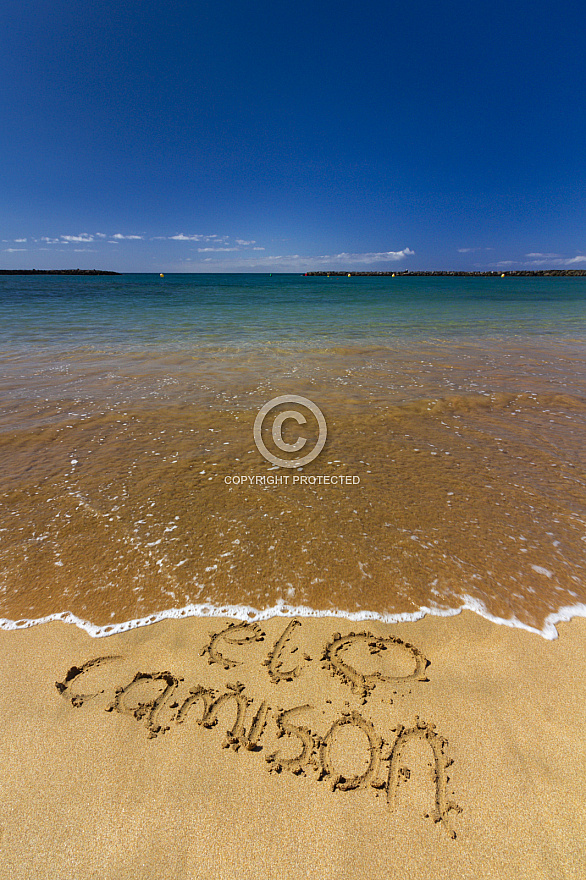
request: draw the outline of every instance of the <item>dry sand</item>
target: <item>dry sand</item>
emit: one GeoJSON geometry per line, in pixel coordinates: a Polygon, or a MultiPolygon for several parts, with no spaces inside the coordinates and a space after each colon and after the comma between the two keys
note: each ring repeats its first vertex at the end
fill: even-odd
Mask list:
{"type": "Polygon", "coordinates": [[[211,618],[163,622],[120,635],[95,640],[71,625],[53,622],[23,631],[1,632],[2,716],[1,877],[56,880],[178,878],[381,878],[582,878],[586,876],[586,766],[585,727],[586,619],[561,624],[557,641],[493,624],[467,611],[456,618],[436,618],[390,626],[375,622],[354,624],[338,619],[271,620],[255,626],[211,618]]]}

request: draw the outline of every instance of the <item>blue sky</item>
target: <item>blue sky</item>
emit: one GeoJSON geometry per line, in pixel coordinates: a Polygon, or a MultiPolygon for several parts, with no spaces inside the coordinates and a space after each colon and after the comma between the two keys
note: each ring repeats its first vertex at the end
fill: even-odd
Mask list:
{"type": "Polygon", "coordinates": [[[0,268],[102,268],[123,271],[303,271],[316,268],[401,269],[586,268],[586,211],[585,7],[583,3],[473,2],[339,2],[297,0],[293,3],[190,0],[78,3],[55,0],[4,0],[0,5],[0,268]]]}

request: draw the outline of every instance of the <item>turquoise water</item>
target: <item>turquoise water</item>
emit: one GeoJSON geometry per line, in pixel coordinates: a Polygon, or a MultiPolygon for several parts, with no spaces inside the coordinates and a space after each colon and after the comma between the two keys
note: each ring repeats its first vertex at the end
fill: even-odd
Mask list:
{"type": "Polygon", "coordinates": [[[386,344],[425,338],[509,337],[513,335],[550,335],[585,338],[586,330],[586,278],[458,278],[378,277],[327,278],[292,275],[188,275],[134,275],[86,277],[50,276],[10,276],[0,278],[0,344],[4,351],[56,347],[62,350],[84,347],[124,349],[260,346],[277,342],[299,346],[326,346],[350,343],[386,344]]]}

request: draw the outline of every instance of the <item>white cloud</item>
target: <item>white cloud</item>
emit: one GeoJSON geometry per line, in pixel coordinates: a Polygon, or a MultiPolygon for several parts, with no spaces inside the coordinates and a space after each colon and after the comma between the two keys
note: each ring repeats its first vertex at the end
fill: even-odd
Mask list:
{"type": "MultiPolygon", "coordinates": [[[[277,271],[302,271],[348,268],[398,262],[415,254],[411,249],[406,248],[400,251],[360,253],[342,253],[334,255],[322,255],[309,257],[297,254],[252,257],[243,255],[239,257],[223,260],[219,258],[215,260],[209,257],[203,258],[200,262],[217,271],[254,271],[263,269],[277,271]]],[[[237,248],[199,248],[199,252],[226,250],[240,250],[237,248]]]]}
{"type": "Polygon", "coordinates": [[[14,239],[15,244],[16,243],[24,243],[28,240],[25,238],[14,239]]]}
{"type": "Polygon", "coordinates": [[[4,252],[8,253],[23,252],[24,252],[28,249],[20,248],[8,248],[3,250],[5,251],[4,252]]]}
{"type": "Polygon", "coordinates": [[[201,241],[208,242],[228,242],[228,236],[219,236],[216,234],[191,234],[187,235],[183,233],[180,233],[173,236],[168,237],[169,240],[182,241],[195,241],[197,242],[201,241]]]}
{"type": "Polygon", "coordinates": [[[256,240],[252,240],[246,241],[247,240],[236,239],[236,244],[240,245],[241,246],[247,246],[256,244],[256,240]]]}
{"type": "Polygon", "coordinates": [[[120,240],[142,240],[144,236],[138,235],[124,235],[120,233],[117,233],[112,236],[113,239],[120,240]]]}
{"type": "Polygon", "coordinates": [[[550,267],[560,267],[576,265],[576,264],[586,262],[586,256],[581,255],[571,258],[561,257],[561,255],[553,254],[528,254],[525,256],[537,257],[540,259],[534,259],[523,264],[527,266],[535,266],[546,265],[550,267]]]}
{"type": "Polygon", "coordinates": [[[59,239],[55,238],[50,238],[45,236],[41,238],[41,242],[42,241],[46,243],[51,244],[61,243],[59,239]]]}
{"type": "Polygon", "coordinates": [[[257,246],[253,248],[253,251],[264,251],[265,249],[266,248],[262,247],[257,246]]]}
{"type": "Polygon", "coordinates": [[[396,262],[404,259],[405,257],[414,255],[414,251],[408,248],[404,248],[403,250],[396,252],[362,253],[363,254],[349,253],[343,253],[332,256],[325,256],[317,258],[324,262],[334,261],[344,263],[359,263],[396,262]]]}
{"type": "MultiPolygon", "coordinates": [[[[564,257],[558,254],[553,254],[532,252],[524,255],[535,259],[521,261],[523,260],[505,260],[495,263],[487,264],[498,268],[506,267],[533,268],[536,270],[540,267],[547,269],[570,267],[586,262],[586,255],[578,255],[574,257],[564,257]]],[[[482,268],[487,267],[478,265],[482,268]]]]}
{"type": "Polygon", "coordinates": [[[240,249],[237,247],[207,247],[203,248],[199,248],[197,249],[199,253],[210,252],[234,252],[240,249]]]}
{"type": "Polygon", "coordinates": [[[95,233],[96,237],[99,238],[103,239],[107,238],[107,235],[102,233],[95,233]]]}
{"type": "Polygon", "coordinates": [[[61,235],[60,238],[65,242],[81,242],[79,243],[88,242],[93,242],[95,236],[85,233],[78,235],[61,235]]]}
{"type": "Polygon", "coordinates": [[[469,253],[474,252],[479,249],[477,248],[458,248],[458,253],[469,253]]]}

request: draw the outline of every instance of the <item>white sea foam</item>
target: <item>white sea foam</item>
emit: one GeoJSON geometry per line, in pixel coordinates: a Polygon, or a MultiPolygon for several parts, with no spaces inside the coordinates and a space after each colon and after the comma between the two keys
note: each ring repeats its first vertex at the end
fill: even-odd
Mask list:
{"type": "Polygon", "coordinates": [[[302,606],[294,606],[281,602],[269,608],[259,609],[250,606],[236,605],[191,604],[179,609],[169,609],[141,618],[103,626],[98,626],[67,611],[35,619],[24,618],[16,621],[0,617],[0,628],[6,630],[24,629],[40,624],[58,621],[75,625],[84,630],[92,637],[97,638],[118,634],[165,620],[193,617],[229,618],[251,622],[265,620],[276,616],[285,617],[318,617],[341,618],[350,621],[378,620],[384,623],[414,622],[428,615],[443,617],[455,616],[467,609],[496,624],[525,630],[551,640],[558,638],[557,623],[570,621],[573,617],[586,617],[586,604],[580,603],[570,606],[564,606],[546,617],[542,630],[525,624],[514,616],[508,619],[497,617],[489,613],[483,603],[472,597],[464,596],[464,603],[457,608],[422,607],[417,611],[408,613],[386,614],[370,611],[349,612],[338,609],[318,610],[302,606]]]}

